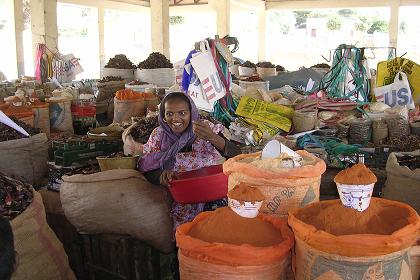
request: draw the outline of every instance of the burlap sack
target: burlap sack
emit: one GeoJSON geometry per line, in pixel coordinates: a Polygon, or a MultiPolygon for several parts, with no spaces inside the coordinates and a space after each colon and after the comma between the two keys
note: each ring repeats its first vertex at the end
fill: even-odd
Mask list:
{"type": "Polygon", "coordinates": [[[274,215],[281,217],[286,217],[289,210],[303,207],[313,202],[319,201],[319,195],[321,176],[326,170],[325,162],[305,151],[298,151],[299,154],[314,161],[314,165],[309,165],[292,169],[280,168],[274,171],[266,170],[262,168],[258,168],[246,162],[240,162],[249,158],[254,158],[262,153],[247,154],[243,154],[227,160],[223,165],[224,172],[228,176],[228,186],[229,190],[240,183],[244,182],[258,188],[266,198],[259,212],[274,215]]]}
{"type": "Polygon", "coordinates": [[[420,150],[412,152],[400,153],[391,153],[388,158],[386,166],[387,178],[383,192],[383,197],[386,198],[399,201],[406,203],[410,205],[420,214],[420,169],[411,170],[410,168],[404,166],[400,166],[398,162],[397,156],[407,155],[420,156],[420,150]]]}
{"type": "Polygon", "coordinates": [[[0,142],[0,170],[5,174],[26,182],[30,184],[41,184],[47,172],[48,148],[47,137],[45,133],[40,133],[29,138],[25,138],[14,140],[0,142]]]}
{"type": "Polygon", "coordinates": [[[29,207],[21,214],[11,221],[12,230],[14,235],[15,249],[17,253],[17,265],[16,270],[12,276],[12,280],[26,280],[30,279],[37,280],[67,280],[76,279],[72,271],[69,266],[68,259],[62,245],[47,223],[43,203],[40,194],[33,190],[34,198],[29,207]]]}
{"type": "Polygon", "coordinates": [[[346,257],[338,255],[325,253],[317,250],[309,246],[299,238],[295,238],[296,243],[295,250],[296,255],[295,260],[295,268],[296,266],[295,277],[296,280],[312,279],[321,280],[337,280],[358,279],[362,280],[379,279],[412,280],[412,276],[408,258],[408,249],[385,255],[373,257],[346,257]]]}
{"type": "Polygon", "coordinates": [[[166,198],[167,192],[161,187],[150,184],[141,173],[135,170],[121,169],[117,169],[88,175],[62,176],[63,182],[60,189],[60,197],[63,209],[68,220],[80,231],[90,233],[104,233],[128,235],[146,242],[163,252],[169,252],[173,249],[172,240],[172,222],[169,216],[169,208],[166,198]]]}

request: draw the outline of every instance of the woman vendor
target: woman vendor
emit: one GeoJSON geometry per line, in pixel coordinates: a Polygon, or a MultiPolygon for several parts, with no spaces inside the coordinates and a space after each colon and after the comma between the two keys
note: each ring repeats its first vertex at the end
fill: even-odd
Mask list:
{"type": "MultiPolygon", "coordinates": [[[[228,158],[235,156],[241,153],[239,148],[235,145],[227,140],[221,133],[224,128],[221,124],[214,124],[206,120],[200,120],[199,112],[191,98],[187,95],[181,92],[173,92],[164,97],[160,105],[158,121],[159,125],[151,134],[148,141],[143,148],[145,155],[138,161],[138,168],[152,184],[159,184],[168,187],[171,180],[177,178],[177,173],[182,172],[189,171],[212,165],[216,165],[222,156],[228,158]]],[[[226,206],[226,199],[211,203],[184,204],[173,202],[171,213],[174,223],[174,230],[180,225],[190,221],[197,215],[204,210],[212,210],[210,205],[226,206]]]]}

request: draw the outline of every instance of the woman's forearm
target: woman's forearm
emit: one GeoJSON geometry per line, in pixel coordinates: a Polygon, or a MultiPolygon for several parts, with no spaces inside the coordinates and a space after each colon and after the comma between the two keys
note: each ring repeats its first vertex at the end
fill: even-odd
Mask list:
{"type": "Polygon", "coordinates": [[[224,150],[226,143],[224,138],[219,135],[215,134],[214,135],[209,141],[214,147],[220,151],[224,151],[224,150]]]}

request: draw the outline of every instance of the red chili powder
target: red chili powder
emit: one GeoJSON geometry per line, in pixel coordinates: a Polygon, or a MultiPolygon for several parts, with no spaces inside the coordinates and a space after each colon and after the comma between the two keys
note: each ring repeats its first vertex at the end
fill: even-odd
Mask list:
{"type": "Polygon", "coordinates": [[[316,203],[311,205],[300,211],[297,217],[302,221],[313,226],[318,230],[322,230],[337,236],[355,234],[372,234],[389,235],[405,226],[409,224],[408,218],[409,214],[408,210],[394,205],[388,205],[384,204],[378,199],[373,199],[370,204],[367,210],[360,212],[351,208],[347,208],[342,205],[340,201],[333,204],[328,204],[316,203]]]}
{"type": "Polygon", "coordinates": [[[335,176],[334,181],[334,182],[342,184],[351,185],[368,185],[377,182],[377,178],[373,172],[362,163],[358,163],[349,168],[345,169],[341,171],[335,176]]]}
{"type": "Polygon", "coordinates": [[[245,183],[240,183],[240,184],[236,186],[228,193],[228,197],[236,200],[241,201],[251,202],[253,203],[257,201],[261,201],[265,200],[265,197],[260,190],[245,183]]]}
{"type": "Polygon", "coordinates": [[[228,207],[223,207],[215,210],[211,216],[193,226],[188,234],[192,237],[211,243],[221,243],[238,245],[247,244],[257,247],[266,247],[275,245],[281,243],[283,239],[280,232],[271,224],[257,217],[255,218],[245,218],[238,215],[228,207]]]}

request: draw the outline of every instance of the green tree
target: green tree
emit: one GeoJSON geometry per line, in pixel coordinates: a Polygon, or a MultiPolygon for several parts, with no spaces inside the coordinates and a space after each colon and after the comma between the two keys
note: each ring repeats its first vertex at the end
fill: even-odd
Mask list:
{"type": "Polygon", "coordinates": [[[169,24],[172,25],[182,24],[184,22],[185,18],[182,16],[170,16],[169,20],[169,24]]]}
{"type": "Polygon", "coordinates": [[[336,30],[340,30],[342,26],[342,20],[338,16],[334,16],[330,18],[329,18],[327,22],[327,27],[328,29],[333,31],[336,30]]]}
{"type": "Polygon", "coordinates": [[[311,15],[311,11],[293,11],[294,15],[295,15],[296,21],[295,27],[299,29],[303,29],[307,27],[306,26],[307,18],[311,15]]]}
{"type": "Polygon", "coordinates": [[[388,22],[387,22],[383,20],[377,20],[373,21],[370,27],[367,31],[368,34],[372,34],[376,32],[382,32],[380,33],[387,32],[389,29],[388,22]]]}
{"type": "Polygon", "coordinates": [[[340,15],[342,17],[346,18],[350,18],[357,13],[353,10],[349,9],[341,9],[338,11],[338,15],[340,15]]]}

